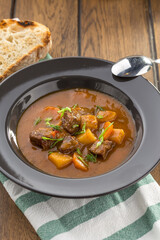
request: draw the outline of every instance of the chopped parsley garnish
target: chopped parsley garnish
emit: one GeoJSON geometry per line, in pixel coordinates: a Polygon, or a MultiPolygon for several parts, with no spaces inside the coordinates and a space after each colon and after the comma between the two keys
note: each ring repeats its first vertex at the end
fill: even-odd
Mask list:
{"type": "Polygon", "coordinates": [[[86,122],[83,124],[82,131],[77,132],[73,135],[77,135],[85,133],[86,129],[86,122]]]}
{"type": "Polygon", "coordinates": [[[72,127],[72,128],[76,128],[80,126],[78,124],[74,124],[72,127]]]}
{"type": "Polygon", "coordinates": [[[46,140],[51,141],[56,141],[57,139],[50,138],[46,137],[42,137],[42,139],[48,141],[46,140]]]}
{"type": "Polygon", "coordinates": [[[62,114],[61,115],[60,118],[62,118],[65,112],[66,111],[67,111],[71,112],[71,108],[67,107],[65,108],[63,108],[57,112],[62,114]]]}
{"type": "Polygon", "coordinates": [[[75,108],[79,105],[77,104],[75,104],[72,108],[74,109],[75,108]]]}
{"type": "Polygon", "coordinates": [[[103,142],[104,138],[102,137],[98,143],[97,142],[96,148],[100,146],[103,142]]]}
{"type": "Polygon", "coordinates": [[[62,131],[61,126],[57,125],[52,125],[52,128],[59,131],[62,131]]]}
{"type": "Polygon", "coordinates": [[[51,117],[49,117],[45,119],[45,122],[49,122],[54,119],[51,117]]]}
{"type": "Polygon", "coordinates": [[[86,122],[85,122],[82,128],[83,133],[85,133],[86,129],[86,122]]]}
{"type": "Polygon", "coordinates": [[[61,131],[62,131],[61,126],[57,125],[50,124],[47,120],[46,123],[46,125],[56,130],[61,131]]]}
{"type": "Polygon", "coordinates": [[[38,117],[34,122],[35,127],[37,125],[42,121],[40,117],[38,117]]]}
{"type": "Polygon", "coordinates": [[[78,156],[77,158],[86,166],[88,167],[88,164],[84,161],[82,157],[78,156]]]}
{"type": "Polygon", "coordinates": [[[46,137],[42,137],[43,140],[48,141],[56,141],[49,147],[52,148],[58,143],[58,142],[63,141],[64,138],[55,139],[46,137]]]}
{"type": "Polygon", "coordinates": [[[94,162],[94,163],[97,162],[97,155],[92,155],[94,154],[91,153],[87,154],[86,159],[87,161],[94,162]]]}
{"type": "Polygon", "coordinates": [[[79,148],[77,148],[77,152],[79,155],[83,155],[82,154],[79,148]]]}
{"type": "Polygon", "coordinates": [[[53,148],[58,142],[63,141],[64,138],[58,138],[60,139],[56,139],[58,140],[54,142],[50,147],[51,148],[53,148]]]}
{"type": "Polygon", "coordinates": [[[108,130],[111,125],[113,125],[114,122],[113,122],[111,123],[110,123],[108,127],[104,129],[102,129],[102,131],[99,137],[99,141],[96,146],[97,147],[98,147],[103,143],[104,139],[104,135],[107,130],[108,130]]]}
{"type": "Polygon", "coordinates": [[[100,106],[96,105],[96,109],[99,110],[104,111],[104,108],[100,106]]]}
{"type": "Polygon", "coordinates": [[[98,120],[99,119],[102,119],[104,117],[101,115],[97,115],[98,120]]]}

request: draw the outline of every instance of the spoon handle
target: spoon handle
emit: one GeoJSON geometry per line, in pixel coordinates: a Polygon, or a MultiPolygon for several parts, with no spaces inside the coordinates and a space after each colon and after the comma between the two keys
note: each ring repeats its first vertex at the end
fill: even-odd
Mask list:
{"type": "Polygon", "coordinates": [[[157,59],[153,61],[156,63],[160,63],[160,59],[157,59]]]}

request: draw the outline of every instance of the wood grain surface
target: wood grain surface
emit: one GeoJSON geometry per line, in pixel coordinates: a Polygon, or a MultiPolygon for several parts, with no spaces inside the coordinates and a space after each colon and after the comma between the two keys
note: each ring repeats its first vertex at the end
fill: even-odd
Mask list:
{"type": "MultiPolygon", "coordinates": [[[[160,13],[160,7],[159,0],[91,0],[79,0],[79,5],[77,0],[56,0],[52,1],[46,0],[33,0],[35,1],[15,0],[14,16],[22,19],[34,20],[46,25],[50,28],[52,34],[53,46],[51,53],[52,57],[77,56],[80,51],[82,56],[97,57],[114,61],[127,55],[139,55],[152,56],[156,54],[160,57],[160,13]],[[155,42],[155,48],[152,48],[155,42]]],[[[0,240],[40,240],[33,228],[8,195],[0,183],[0,240]]],[[[0,0],[0,19],[9,18],[11,10],[11,0],[0,0]]],[[[160,185],[160,163],[151,173],[160,185]]],[[[155,72],[151,71],[144,76],[153,83],[160,79],[155,79],[155,72]]]]}
{"type": "Polygon", "coordinates": [[[6,18],[10,18],[10,14],[11,8],[12,0],[7,0],[3,1],[5,0],[0,0],[0,20],[6,18]]]}
{"type": "MultiPolygon", "coordinates": [[[[86,0],[82,0],[81,27],[81,51],[83,56],[97,57],[115,61],[123,57],[131,55],[140,55],[151,56],[150,48],[148,19],[149,15],[148,10],[148,1],[144,0],[138,1],[140,0],[112,0],[114,1],[107,0],[103,0],[99,1],[95,0],[90,1],[86,0]]],[[[154,82],[153,77],[152,71],[151,71],[144,76],[152,82],[154,82]]]]}
{"type": "Polygon", "coordinates": [[[33,0],[35,1],[29,0],[25,1],[17,0],[16,3],[15,16],[21,19],[25,19],[37,21],[48,26],[52,34],[53,47],[51,53],[53,57],[76,56],[78,55],[78,27],[77,22],[78,0],[56,0],[52,1],[46,0],[33,0]]]}
{"type": "MultiPolygon", "coordinates": [[[[152,12],[153,22],[154,30],[155,44],[155,48],[156,54],[155,52],[156,58],[160,58],[160,4],[159,0],[152,0],[151,3],[152,12]]],[[[158,78],[158,83],[159,81],[158,85],[160,90],[160,78],[159,80],[160,72],[160,64],[158,64],[158,70],[159,68],[158,76],[159,74],[158,78]]]]}

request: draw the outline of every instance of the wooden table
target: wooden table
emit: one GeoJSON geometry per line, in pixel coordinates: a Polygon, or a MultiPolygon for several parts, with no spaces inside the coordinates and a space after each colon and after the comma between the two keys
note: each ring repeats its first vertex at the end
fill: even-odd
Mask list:
{"type": "MultiPolygon", "coordinates": [[[[52,34],[53,46],[51,54],[54,58],[68,56],[82,56],[102,58],[115,61],[122,57],[129,55],[143,55],[154,58],[160,57],[160,28],[158,28],[160,21],[160,7],[159,0],[72,0],[11,0],[0,0],[0,19],[7,18],[17,17],[23,20],[34,20],[47,25],[50,29],[52,34]]],[[[32,227],[21,212],[15,205],[9,197],[1,184],[0,187],[0,240],[38,240],[39,238],[32,227]]],[[[154,67],[155,68],[144,76],[157,87],[160,88],[159,72],[160,68],[154,67]]],[[[152,172],[153,176],[160,185],[160,163],[152,172]]]]}

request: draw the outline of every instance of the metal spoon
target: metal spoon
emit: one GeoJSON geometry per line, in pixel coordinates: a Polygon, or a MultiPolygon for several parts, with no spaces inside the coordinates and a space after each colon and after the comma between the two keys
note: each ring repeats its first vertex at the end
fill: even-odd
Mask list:
{"type": "Polygon", "coordinates": [[[113,74],[119,77],[133,77],[138,76],[144,74],[150,70],[154,63],[160,63],[160,59],[153,60],[147,57],[143,56],[128,56],[128,57],[121,59],[113,65],[111,70],[113,74]]]}

